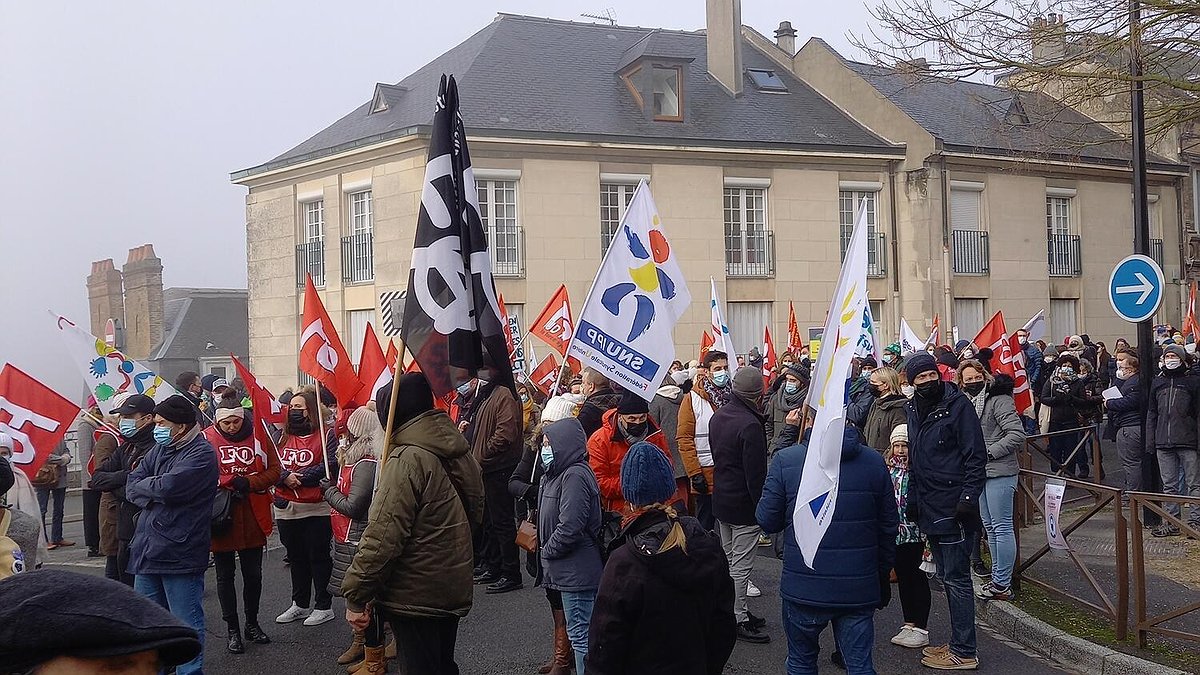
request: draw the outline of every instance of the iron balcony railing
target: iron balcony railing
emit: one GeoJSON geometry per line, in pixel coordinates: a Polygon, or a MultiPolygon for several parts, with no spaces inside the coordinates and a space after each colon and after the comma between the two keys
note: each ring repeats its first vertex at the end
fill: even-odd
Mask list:
{"type": "Polygon", "coordinates": [[[974,230],[952,230],[953,258],[953,273],[963,275],[985,275],[989,273],[990,260],[989,241],[988,233],[974,230]]]}
{"type": "Polygon", "coordinates": [[[307,276],[311,275],[314,285],[319,288],[325,287],[325,268],[323,240],[315,240],[297,245],[295,254],[297,287],[302,289],[305,285],[307,276]]]}
{"type": "Polygon", "coordinates": [[[521,278],[525,277],[525,245],[523,227],[515,226],[501,229],[493,234],[493,241],[488,243],[493,265],[493,275],[498,277],[521,278]]]}
{"type": "Polygon", "coordinates": [[[1082,275],[1081,248],[1081,241],[1079,235],[1048,234],[1048,267],[1049,275],[1053,277],[1076,277],[1082,275]]]}
{"type": "Polygon", "coordinates": [[[344,283],[353,284],[370,282],[374,280],[373,249],[373,232],[368,231],[353,234],[341,238],[342,258],[342,279],[344,283]]]}
{"type": "Polygon", "coordinates": [[[753,230],[745,233],[744,241],[741,236],[726,236],[726,265],[727,275],[733,277],[749,277],[770,278],[775,276],[775,252],[773,231],[753,230]]]}
{"type": "Polygon", "coordinates": [[[1162,239],[1150,239],[1150,257],[1162,268],[1164,264],[1164,243],[1162,239]]]}
{"type": "Polygon", "coordinates": [[[885,236],[881,231],[874,233],[869,233],[867,242],[868,266],[867,272],[868,277],[881,278],[886,276],[887,272],[887,267],[886,263],[887,257],[886,241],[885,236]]]}

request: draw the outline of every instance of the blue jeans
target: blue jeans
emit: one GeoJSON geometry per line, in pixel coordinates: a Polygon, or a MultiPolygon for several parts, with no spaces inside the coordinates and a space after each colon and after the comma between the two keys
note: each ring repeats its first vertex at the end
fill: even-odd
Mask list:
{"type": "Polygon", "coordinates": [[[57,544],[63,540],[64,504],[67,488],[37,488],[36,492],[42,516],[43,531],[49,535],[48,543],[57,544]],[[50,503],[53,496],[53,511],[51,528],[46,528],[46,517],[50,503]]]}
{"type": "Polygon", "coordinates": [[[576,669],[576,675],[584,675],[584,664],[588,650],[588,636],[591,618],[596,596],[596,590],[576,592],[561,591],[563,607],[567,624],[567,633],[575,655],[576,669]]]}
{"type": "Polygon", "coordinates": [[[782,602],[783,621],[788,643],[788,654],[786,662],[786,675],[816,675],[818,671],[819,643],[820,635],[829,623],[833,624],[836,649],[840,650],[845,661],[848,675],[875,675],[872,657],[874,639],[873,608],[842,610],[804,605],[792,602],[785,598],[782,602]]]}
{"type": "Polygon", "coordinates": [[[1016,541],[1013,525],[1014,498],[1017,484],[1017,476],[987,478],[980,502],[981,516],[986,530],[989,549],[992,555],[992,582],[996,587],[1009,588],[1011,581],[1016,555],[1016,541]]]}
{"type": "Polygon", "coordinates": [[[176,671],[177,675],[188,675],[203,673],[203,646],[205,638],[205,621],[203,605],[204,583],[204,573],[192,574],[136,575],[134,585],[135,589],[169,611],[197,632],[201,645],[201,652],[195,659],[177,667],[176,671]]]}
{"type": "Polygon", "coordinates": [[[970,539],[961,533],[950,535],[927,535],[937,569],[937,576],[941,581],[946,592],[951,622],[951,637],[949,644],[952,652],[961,658],[976,658],[977,650],[976,641],[974,593],[970,573],[970,539]]]}

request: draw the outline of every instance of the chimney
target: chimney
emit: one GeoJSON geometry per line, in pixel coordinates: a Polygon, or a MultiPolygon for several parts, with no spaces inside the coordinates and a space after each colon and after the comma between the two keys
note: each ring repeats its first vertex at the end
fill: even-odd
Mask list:
{"type": "Polygon", "coordinates": [[[126,307],[125,346],[124,352],[132,358],[143,359],[150,355],[151,350],[161,342],[163,334],[164,302],[161,261],[155,254],[151,244],[146,244],[129,250],[127,261],[123,268],[126,307]]]}
{"type": "Polygon", "coordinates": [[[1066,24],[1063,16],[1056,13],[1050,13],[1047,19],[1036,18],[1032,23],[1031,33],[1031,54],[1033,63],[1041,65],[1059,63],[1066,57],[1066,24]]]}
{"type": "Polygon", "coordinates": [[[796,51],[795,44],[795,40],[797,33],[789,21],[781,21],[775,32],[776,45],[790,57],[795,55],[796,51]]]}
{"type": "Polygon", "coordinates": [[[114,261],[110,258],[92,263],[91,272],[87,278],[87,286],[89,302],[90,326],[93,335],[103,337],[105,325],[110,317],[119,325],[124,324],[124,302],[121,272],[115,269],[114,261]]]}
{"type": "Polygon", "coordinates": [[[908,60],[898,61],[895,68],[902,73],[913,75],[922,75],[929,74],[930,71],[927,59],[923,57],[919,57],[908,60]]]}
{"type": "Polygon", "coordinates": [[[708,72],[730,93],[736,97],[741,95],[743,87],[742,60],[742,30],[740,0],[706,0],[706,32],[708,72]]]}

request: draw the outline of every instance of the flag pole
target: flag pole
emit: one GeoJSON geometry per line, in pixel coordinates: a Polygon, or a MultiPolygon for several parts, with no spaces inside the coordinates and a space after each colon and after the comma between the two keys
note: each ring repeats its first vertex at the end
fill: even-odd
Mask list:
{"type": "MultiPolygon", "coordinates": [[[[398,379],[404,365],[404,356],[406,348],[403,340],[400,340],[400,345],[397,352],[397,361],[395,369],[393,373],[392,386],[387,417],[387,427],[385,431],[383,454],[386,456],[386,452],[394,430],[396,413],[398,398],[398,379]]],[[[393,338],[389,338],[390,345],[395,345],[396,340],[393,338]]]]}
{"type": "Polygon", "coordinates": [[[332,481],[332,477],[328,463],[328,449],[323,414],[321,408],[321,398],[320,393],[322,385],[319,381],[316,386],[317,410],[318,415],[319,429],[322,451],[322,462],[326,479],[332,481]]]}

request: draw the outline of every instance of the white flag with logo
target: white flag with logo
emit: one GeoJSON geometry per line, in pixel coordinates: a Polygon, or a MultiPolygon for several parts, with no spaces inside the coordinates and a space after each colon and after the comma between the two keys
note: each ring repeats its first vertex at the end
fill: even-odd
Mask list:
{"type": "Polygon", "coordinates": [[[618,230],[604,258],[578,320],[568,353],[648,401],[653,398],[675,356],[673,328],[692,301],[681,270],[666,237],[648,185],[643,180],[638,186],[618,230]]]}
{"type": "Polygon", "coordinates": [[[905,319],[901,319],[900,326],[900,339],[901,355],[904,357],[919,351],[924,351],[927,341],[918,336],[905,319]]]}
{"type": "Polygon", "coordinates": [[[858,340],[855,352],[856,357],[872,356],[878,364],[881,359],[880,347],[875,328],[875,321],[868,302],[864,310],[862,320],[862,332],[858,340]]]}
{"type": "Polygon", "coordinates": [[[821,345],[809,390],[809,405],[816,408],[815,422],[811,433],[793,515],[793,522],[797,543],[805,562],[811,569],[836,507],[846,410],[846,387],[856,349],[863,332],[863,317],[867,302],[867,246],[865,212],[861,206],[827,316],[821,345]]]}
{"type": "Polygon", "coordinates": [[[1028,331],[1028,340],[1033,343],[1044,337],[1046,333],[1046,319],[1044,308],[1035,315],[1023,326],[1023,330],[1028,331]]]}
{"type": "Polygon", "coordinates": [[[723,316],[722,304],[714,279],[710,276],[711,296],[711,328],[714,339],[714,347],[720,351],[725,352],[731,364],[736,364],[737,351],[732,340],[728,326],[723,316]]]}
{"type": "Polygon", "coordinates": [[[55,319],[71,361],[75,363],[102,412],[106,415],[111,414],[113,407],[113,398],[118,394],[126,392],[148,395],[158,403],[178,392],[154,372],[139,362],[128,358],[120,352],[64,317],[50,312],[55,319]]]}

